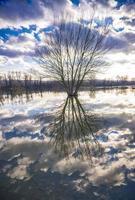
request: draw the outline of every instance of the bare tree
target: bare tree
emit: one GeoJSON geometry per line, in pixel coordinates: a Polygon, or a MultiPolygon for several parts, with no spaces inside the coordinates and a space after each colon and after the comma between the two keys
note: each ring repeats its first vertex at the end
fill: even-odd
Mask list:
{"type": "Polygon", "coordinates": [[[39,58],[38,61],[40,64],[40,70],[39,74],[44,78],[48,76],[59,81],[66,91],[70,97],[76,95],[82,84],[85,79],[92,76],[99,70],[99,65],[101,68],[104,63],[103,58],[104,53],[105,55],[106,49],[104,44],[104,40],[106,37],[108,32],[108,28],[107,24],[102,25],[101,27],[97,27],[94,22],[94,17],[92,16],[90,20],[86,21],[80,18],[77,22],[73,22],[73,21],[63,17],[59,22],[55,22],[51,33],[46,33],[45,36],[44,47],[38,49],[37,54],[39,58]]]}

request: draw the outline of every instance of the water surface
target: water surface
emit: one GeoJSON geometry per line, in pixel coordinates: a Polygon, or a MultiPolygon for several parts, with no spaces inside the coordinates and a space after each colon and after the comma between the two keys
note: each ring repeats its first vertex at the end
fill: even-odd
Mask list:
{"type": "Polygon", "coordinates": [[[31,198],[35,200],[43,199],[52,200],[68,199],[86,200],[91,199],[120,200],[134,200],[135,194],[135,92],[131,89],[126,90],[117,90],[89,92],[80,92],[77,98],[67,98],[66,93],[58,93],[48,92],[36,94],[30,94],[12,97],[9,95],[0,96],[0,181],[0,191],[1,199],[19,199],[26,200],[31,198]]]}

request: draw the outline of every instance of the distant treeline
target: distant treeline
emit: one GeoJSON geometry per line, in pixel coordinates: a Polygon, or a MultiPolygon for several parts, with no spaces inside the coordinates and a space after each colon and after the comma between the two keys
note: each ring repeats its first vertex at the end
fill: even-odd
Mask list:
{"type": "MultiPolygon", "coordinates": [[[[15,92],[20,93],[34,92],[51,91],[63,91],[63,87],[61,87],[60,83],[57,81],[49,80],[51,81],[45,81],[40,78],[38,79],[33,79],[31,75],[26,74],[22,74],[18,72],[13,72],[15,73],[9,73],[0,77],[0,92],[8,94],[7,93],[11,94],[15,92]]],[[[131,86],[135,86],[135,80],[130,80],[130,81],[125,77],[120,77],[119,80],[100,80],[96,79],[90,80],[85,80],[82,85],[81,90],[94,90],[102,88],[103,89],[118,87],[124,87],[131,86]]]]}
{"type": "MultiPolygon", "coordinates": [[[[48,81],[44,81],[40,78],[37,80],[32,79],[32,75],[21,74],[21,75],[13,73],[9,73],[8,75],[1,76],[0,79],[0,105],[11,101],[18,103],[24,103],[30,100],[37,94],[42,96],[42,92],[48,91],[57,92],[64,92],[63,88],[58,81],[54,81],[52,80],[48,81]]],[[[93,97],[95,96],[96,90],[104,90],[104,92],[108,92],[116,89],[117,94],[122,93],[124,93],[128,90],[124,90],[129,87],[127,86],[132,86],[131,88],[134,92],[135,84],[135,80],[129,81],[124,78],[122,78],[118,80],[100,80],[96,79],[90,80],[85,80],[81,88],[82,91],[90,91],[90,96],[93,97]]]]}
{"type": "Polygon", "coordinates": [[[32,80],[32,76],[30,75],[18,73],[17,72],[15,73],[9,73],[5,75],[0,77],[0,89],[1,91],[5,91],[6,93],[9,92],[9,93],[13,91],[13,90],[15,91],[17,90],[18,92],[30,90],[32,91],[32,90],[36,91],[34,90],[40,90],[41,86],[41,78],[38,80],[32,80]]]}
{"type": "Polygon", "coordinates": [[[86,81],[84,82],[84,86],[88,86],[87,85],[95,87],[104,87],[102,88],[107,87],[117,87],[121,86],[119,87],[130,86],[135,86],[135,80],[127,80],[123,79],[115,80],[105,80],[107,79],[101,80],[96,79],[94,80],[86,81]]]}

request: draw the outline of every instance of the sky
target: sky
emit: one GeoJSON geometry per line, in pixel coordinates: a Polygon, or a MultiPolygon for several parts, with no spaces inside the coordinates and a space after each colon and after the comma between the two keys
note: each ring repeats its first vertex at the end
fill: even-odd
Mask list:
{"type": "Polygon", "coordinates": [[[108,43],[111,47],[110,51],[104,56],[108,64],[101,73],[97,74],[97,78],[115,79],[118,76],[124,76],[126,75],[130,78],[135,78],[135,18],[135,0],[20,0],[0,0],[0,73],[6,73],[9,71],[22,71],[26,72],[33,68],[38,68],[38,64],[34,59],[36,50],[40,46],[45,45],[44,39],[44,35],[52,30],[54,18],[61,15],[61,13],[68,13],[74,17],[78,15],[83,11],[86,17],[93,5],[97,8],[94,16],[94,21],[97,26],[102,26],[102,19],[105,19],[109,24],[108,43]]]}

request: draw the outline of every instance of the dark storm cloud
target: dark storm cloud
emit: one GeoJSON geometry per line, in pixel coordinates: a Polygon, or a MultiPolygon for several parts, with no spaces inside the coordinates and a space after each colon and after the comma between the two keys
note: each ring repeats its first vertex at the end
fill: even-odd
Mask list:
{"type": "Polygon", "coordinates": [[[110,49],[115,51],[116,49],[116,51],[119,50],[127,50],[129,45],[127,40],[124,38],[117,38],[113,36],[108,36],[106,39],[105,43],[105,47],[107,48],[111,48],[110,49]]]}
{"type": "Polygon", "coordinates": [[[66,5],[67,0],[1,0],[0,3],[0,18],[4,19],[5,20],[11,21],[16,20],[26,20],[42,18],[44,16],[45,12],[44,13],[44,8],[47,8],[54,9],[56,6],[60,8],[66,5]]]}
{"type": "Polygon", "coordinates": [[[56,7],[54,6],[58,6],[61,7],[66,6],[66,4],[67,0],[41,0],[45,7],[51,8],[51,9],[56,7]]]}
{"type": "Polygon", "coordinates": [[[135,26],[135,18],[131,19],[133,20],[127,20],[125,23],[128,25],[135,26]]]}
{"type": "Polygon", "coordinates": [[[1,1],[0,6],[0,18],[11,21],[21,19],[19,20],[24,20],[35,19],[41,17],[43,17],[43,13],[44,15],[42,8],[42,4],[40,0],[36,1],[38,0],[26,1],[28,0],[12,0],[8,1],[9,0],[5,1],[1,1]]]}
{"type": "Polygon", "coordinates": [[[132,11],[135,12],[135,0],[133,4],[125,4],[125,10],[127,13],[132,11]]]}
{"type": "Polygon", "coordinates": [[[124,36],[127,40],[129,42],[132,44],[133,43],[135,43],[135,33],[129,32],[125,33],[124,32],[124,36]]]}

